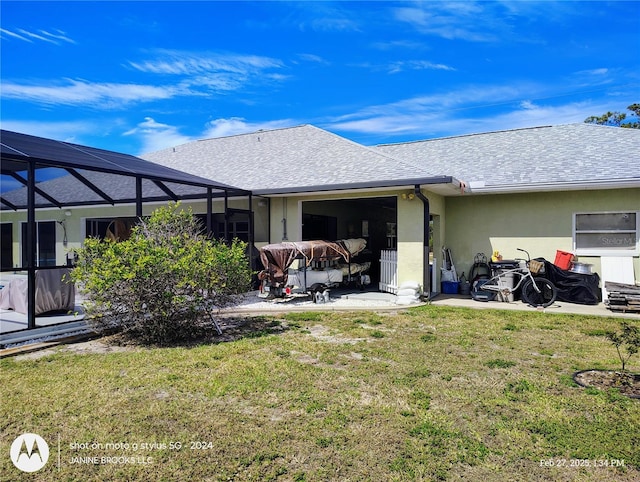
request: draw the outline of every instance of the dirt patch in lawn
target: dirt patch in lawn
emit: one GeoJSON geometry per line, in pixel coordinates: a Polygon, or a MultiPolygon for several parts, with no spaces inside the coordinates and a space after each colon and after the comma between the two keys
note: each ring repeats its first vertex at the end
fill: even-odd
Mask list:
{"type": "MultiPolygon", "coordinates": [[[[219,336],[211,326],[204,330],[201,337],[191,340],[179,341],[165,346],[196,346],[203,343],[220,343],[236,341],[242,338],[254,338],[271,334],[279,334],[289,329],[288,324],[283,320],[272,319],[264,317],[228,317],[219,322],[223,333],[219,336]]],[[[25,353],[14,356],[16,360],[32,360],[62,352],[69,352],[77,354],[84,354],[121,352],[147,348],[157,348],[157,346],[141,344],[134,339],[118,334],[112,334],[92,339],[62,344],[43,349],[31,350],[25,349],[25,353]]]]}
{"type": "Polygon", "coordinates": [[[93,339],[86,341],[67,344],[62,346],[24,353],[15,357],[16,360],[32,360],[55,354],[59,352],[71,352],[76,354],[107,353],[131,351],[136,348],[130,345],[126,346],[114,344],[109,339],[93,339]]]}
{"type": "Polygon", "coordinates": [[[580,386],[595,388],[603,390],[615,389],[619,389],[621,394],[628,396],[632,398],[640,399],[640,375],[627,373],[625,374],[612,370],[599,370],[593,369],[578,372],[574,375],[574,379],[580,386]]]}

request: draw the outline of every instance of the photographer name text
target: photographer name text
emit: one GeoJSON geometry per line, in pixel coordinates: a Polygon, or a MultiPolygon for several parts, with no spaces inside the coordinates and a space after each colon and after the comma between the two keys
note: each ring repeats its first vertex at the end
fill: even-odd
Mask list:
{"type": "Polygon", "coordinates": [[[213,442],[205,441],[192,441],[185,443],[180,441],[158,442],[99,442],[95,441],[81,442],[76,441],[69,444],[70,450],[78,453],[69,457],[69,464],[74,465],[106,465],[110,464],[119,465],[153,465],[154,459],[150,454],[156,451],[179,451],[185,449],[194,451],[201,450],[209,450],[214,448],[213,442]]]}

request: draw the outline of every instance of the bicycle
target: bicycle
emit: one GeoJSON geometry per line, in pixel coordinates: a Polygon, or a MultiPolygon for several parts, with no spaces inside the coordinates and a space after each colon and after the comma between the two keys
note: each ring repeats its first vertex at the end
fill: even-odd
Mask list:
{"type": "Polygon", "coordinates": [[[518,248],[517,249],[527,254],[527,259],[517,260],[526,262],[525,266],[506,270],[486,280],[482,279],[475,281],[473,288],[478,293],[486,292],[481,296],[474,298],[483,301],[493,301],[499,292],[506,298],[522,287],[521,291],[522,301],[534,307],[547,307],[551,305],[555,302],[557,295],[557,289],[553,283],[546,278],[533,276],[542,268],[543,264],[535,260],[531,260],[528,251],[518,248]],[[511,274],[519,276],[517,283],[512,288],[507,281],[511,274]]]}

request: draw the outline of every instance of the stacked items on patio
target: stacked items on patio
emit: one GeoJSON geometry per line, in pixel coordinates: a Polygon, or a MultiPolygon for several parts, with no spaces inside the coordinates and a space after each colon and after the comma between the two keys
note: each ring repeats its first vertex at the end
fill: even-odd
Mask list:
{"type": "Polygon", "coordinates": [[[611,282],[606,282],[605,287],[608,294],[608,306],[610,310],[618,312],[627,312],[640,313],[640,286],[611,282]]]}
{"type": "Polygon", "coordinates": [[[420,301],[420,286],[417,282],[410,281],[401,284],[398,289],[396,301],[396,304],[401,305],[407,305],[417,303],[420,301]]]}

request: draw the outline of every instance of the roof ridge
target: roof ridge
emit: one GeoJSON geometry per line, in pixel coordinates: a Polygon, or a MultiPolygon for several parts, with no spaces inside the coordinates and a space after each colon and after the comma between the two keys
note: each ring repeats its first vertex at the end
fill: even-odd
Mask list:
{"type": "Polygon", "coordinates": [[[397,157],[390,155],[387,153],[381,152],[374,148],[374,146],[368,146],[360,143],[353,140],[330,131],[311,124],[306,124],[309,126],[323,132],[331,135],[358,147],[366,150],[376,155],[381,156],[397,163],[405,168],[414,169],[417,167],[413,164],[409,163],[406,161],[397,157]]]}
{"type": "Polygon", "coordinates": [[[462,138],[469,137],[475,137],[502,133],[506,133],[522,131],[526,131],[542,129],[550,129],[564,127],[604,128],[621,129],[621,127],[582,122],[572,122],[574,123],[569,123],[550,125],[535,126],[500,130],[456,135],[426,139],[421,139],[401,142],[377,144],[372,146],[372,148],[404,145],[427,142],[462,138]]]}
{"type": "Polygon", "coordinates": [[[195,142],[204,142],[214,140],[224,139],[228,138],[245,136],[258,134],[259,133],[266,133],[285,130],[298,128],[310,126],[315,127],[309,124],[298,124],[300,125],[280,127],[271,129],[259,129],[254,131],[227,135],[216,137],[212,137],[197,139],[188,143],[195,142]]]}
{"type": "MultiPolygon", "coordinates": [[[[543,129],[556,127],[560,127],[562,125],[544,125],[542,126],[536,126],[519,128],[507,129],[485,132],[480,132],[456,135],[432,138],[428,139],[421,139],[401,142],[377,144],[371,147],[393,146],[434,141],[480,136],[501,133],[513,132],[529,130],[543,129]]],[[[564,124],[567,125],[575,125],[573,124],[564,124]]]]}

